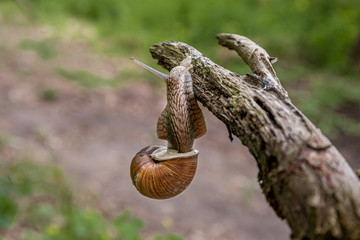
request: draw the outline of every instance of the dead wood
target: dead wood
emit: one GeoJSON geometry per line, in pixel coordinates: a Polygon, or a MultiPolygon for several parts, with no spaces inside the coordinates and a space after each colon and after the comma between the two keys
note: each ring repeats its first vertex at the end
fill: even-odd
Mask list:
{"type": "Polygon", "coordinates": [[[286,91],[281,85],[272,64],[276,59],[270,57],[264,49],[245,37],[233,34],[219,34],[217,37],[221,45],[236,51],[249,66],[254,73],[241,76],[228,70],[213,62],[194,48],[184,43],[168,41],[153,45],[150,50],[153,57],[158,60],[158,64],[169,70],[178,65],[186,56],[191,55],[193,68],[191,72],[195,94],[197,99],[228,127],[230,133],[238,137],[249,150],[256,160],[259,168],[258,180],[267,200],[279,217],[286,220],[292,231],[292,239],[360,239],[360,182],[355,173],[335,147],[291,102],[286,91]]]}

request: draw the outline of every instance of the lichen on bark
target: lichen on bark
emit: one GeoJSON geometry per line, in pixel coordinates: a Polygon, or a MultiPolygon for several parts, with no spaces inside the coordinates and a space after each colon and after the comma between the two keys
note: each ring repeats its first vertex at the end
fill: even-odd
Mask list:
{"type": "Polygon", "coordinates": [[[191,55],[193,68],[191,72],[193,80],[194,91],[197,99],[226,125],[231,134],[237,136],[250,151],[257,162],[259,170],[258,179],[264,194],[278,216],[286,220],[292,231],[291,239],[360,239],[360,182],[355,173],[335,147],[291,102],[286,91],[282,86],[272,66],[275,59],[269,56],[266,51],[249,39],[235,34],[219,34],[217,37],[221,45],[237,51],[253,72],[242,76],[228,70],[213,62],[193,47],[181,42],[164,42],[156,44],[150,48],[152,56],[158,60],[158,64],[169,70],[179,64],[186,56],[191,55]]]}

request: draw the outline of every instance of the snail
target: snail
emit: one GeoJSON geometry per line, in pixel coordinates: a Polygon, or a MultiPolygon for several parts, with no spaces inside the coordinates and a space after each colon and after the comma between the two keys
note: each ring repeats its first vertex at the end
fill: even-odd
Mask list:
{"type": "Polygon", "coordinates": [[[184,191],[191,182],[196,172],[199,151],[193,148],[194,139],[201,137],[206,133],[207,129],[203,114],[195,98],[192,85],[192,79],[189,71],[192,67],[191,62],[191,55],[183,60],[179,66],[173,68],[168,75],[162,73],[132,58],[133,61],[165,80],[167,87],[167,105],[158,118],[156,131],[158,138],[168,141],[168,147],[155,145],[145,147],[138,152],[132,160],[130,168],[130,174],[132,181],[138,192],[147,197],[157,199],[165,199],[173,197],[184,191]]]}

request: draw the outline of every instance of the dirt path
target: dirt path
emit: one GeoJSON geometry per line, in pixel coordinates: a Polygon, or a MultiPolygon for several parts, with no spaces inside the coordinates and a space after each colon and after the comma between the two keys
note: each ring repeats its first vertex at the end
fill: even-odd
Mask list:
{"type": "Polygon", "coordinates": [[[111,59],[90,54],[86,46],[75,42],[59,43],[56,47],[59,54],[53,59],[43,60],[35,52],[22,50],[16,45],[24,39],[42,39],[48,35],[46,28],[1,27],[0,34],[0,123],[1,134],[8,137],[11,145],[18,150],[19,155],[30,156],[38,161],[54,161],[60,165],[73,182],[77,192],[76,197],[82,204],[95,206],[103,211],[109,217],[115,216],[125,209],[131,209],[136,216],[148,222],[143,235],[148,236],[155,232],[173,231],[188,239],[201,240],[224,239],[255,239],[280,240],[289,238],[289,231],[286,225],[278,219],[266,202],[256,181],[257,173],[255,162],[238,140],[230,143],[225,126],[205,110],[209,132],[195,143],[200,152],[199,164],[196,176],[189,188],[182,194],[172,199],[160,201],[147,199],[139,195],[131,183],[129,175],[129,164],[134,154],[144,146],[161,142],[156,139],[155,128],[157,117],[165,104],[164,89],[156,90],[148,82],[129,81],[120,88],[104,88],[88,90],[62,77],[53,70],[57,67],[87,70],[102,76],[113,76],[116,72],[130,67],[127,59],[111,59]],[[40,96],[44,89],[54,89],[58,97],[53,101],[43,101],[40,96]]]}

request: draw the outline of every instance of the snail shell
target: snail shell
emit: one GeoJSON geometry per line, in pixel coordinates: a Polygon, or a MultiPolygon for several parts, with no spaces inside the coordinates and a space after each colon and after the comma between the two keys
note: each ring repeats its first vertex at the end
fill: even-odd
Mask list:
{"type": "Polygon", "coordinates": [[[173,197],[179,194],[186,189],[191,182],[195,174],[197,166],[197,160],[199,152],[196,149],[186,153],[179,153],[175,150],[169,149],[163,146],[151,145],[153,146],[148,146],[142,149],[136,154],[131,163],[130,169],[130,173],[132,181],[137,190],[144,196],[155,199],[165,199],[173,197]]]}

